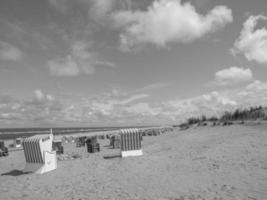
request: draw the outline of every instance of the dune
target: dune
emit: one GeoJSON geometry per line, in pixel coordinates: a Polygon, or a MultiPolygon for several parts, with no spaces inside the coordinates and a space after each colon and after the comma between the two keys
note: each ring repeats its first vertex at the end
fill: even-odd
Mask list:
{"type": "Polygon", "coordinates": [[[111,149],[108,145],[110,140],[100,140],[102,150],[98,153],[88,154],[85,148],[76,148],[74,144],[64,144],[65,153],[72,159],[59,159],[57,169],[42,175],[21,173],[25,163],[23,151],[12,151],[9,156],[0,158],[0,199],[11,200],[15,199],[30,200],[56,199],[61,200],[106,199],[123,200],[127,199],[158,200],[237,200],[262,200],[267,199],[267,140],[266,125],[259,124],[255,126],[234,125],[227,127],[199,127],[182,131],[178,130],[167,134],[155,136],[145,136],[142,144],[144,155],[139,157],[124,158],[118,157],[119,149],[111,149]]]}

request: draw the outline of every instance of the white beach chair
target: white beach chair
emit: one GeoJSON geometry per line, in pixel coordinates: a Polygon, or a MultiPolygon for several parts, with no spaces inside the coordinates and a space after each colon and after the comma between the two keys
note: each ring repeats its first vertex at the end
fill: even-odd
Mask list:
{"type": "Polygon", "coordinates": [[[16,138],[14,141],[14,147],[19,148],[22,146],[22,138],[16,138]]]}
{"type": "Polygon", "coordinates": [[[141,133],[138,129],[134,128],[130,129],[121,129],[120,133],[121,135],[121,146],[120,144],[121,151],[121,155],[122,157],[135,156],[139,156],[143,155],[143,153],[141,145],[141,133]]]}
{"type": "Polygon", "coordinates": [[[48,172],[57,168],[57,162],[56,151],[52,151],[52,146],[53,136],[52,134],[46,135],[48,134],[44,135],[37,135],[24,139],[23,143],[23,147],[26,160],[26,165],[23,171],[26,172],[33,172],[38,174],[42,174],[48,172]]]}

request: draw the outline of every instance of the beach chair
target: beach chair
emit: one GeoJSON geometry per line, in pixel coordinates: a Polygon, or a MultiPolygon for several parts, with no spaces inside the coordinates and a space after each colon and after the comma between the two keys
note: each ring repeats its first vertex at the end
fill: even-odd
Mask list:
{"type": "Polygon", "coordinates": [[[84,147],[85,145],[86,137],[84,136],[82,137],[76,138],[76,147],[84,147]]]}
{"type": "Polygon", "coordinates": [[[52,147],[53,135],[51,134],[46,134],[44,135],[35,135],[31,137],[24,139],[23,144],[22,142],[26,161],[26,165],[23,171],[26,172],[33,172],[38,174],[42,174],[48,172],[57,168],[57,162],[56,151],[52,151],[52,147]]]}
{"type": "Polygon", "coordinates": [[[110,138],[110,146],[114,149],[120,149],[120,145],[121,143],[120,139],[120,135],[115,134],[117,135],[112,135],[110,138]]]}
{"type": "Polygon", "coordinates": [[[68,138],[67,136],[63,136],[62,138],[62,142],[65,143],[69,143],[68,138]]]}
{"type": "Polygon", "coordinates": [[[97,137],[95,136],[87,138],[86,143],[87,145],[87,149],[88,153],[92,153],[99,152],[100,150],[100,145],[97,141],[97,137]]]}
{"type": "Polygon", "coordinates": [[[69,143],[75,143],[75,138],[73,136],[69,136],[71,137],[68,137],[69,143]]]}
{"type": "Polygon", "coordinates": [[[8,149],[9,148],[5,147],[4,141],[0,141],[0,157],[4,156],[8,156],[8,149]]]}
{"type": "Polygon", "coordinates": [[[141,145],[142,136],[140,131],[138,129],[134,128],[130,129],[121,129],[120,132],[121,140],[120,138],[121,143],[120,147],[121,151],[121,155],[122,157],[135,156],[139,156],[143,155],[143,153],[141,145]]]}
{"type": "Polygon", "coordinates": [[[15,139],[14,140],[14,147],[16,148],[20,148],[22,145],[22,138],[17,138],[15,139]]]}

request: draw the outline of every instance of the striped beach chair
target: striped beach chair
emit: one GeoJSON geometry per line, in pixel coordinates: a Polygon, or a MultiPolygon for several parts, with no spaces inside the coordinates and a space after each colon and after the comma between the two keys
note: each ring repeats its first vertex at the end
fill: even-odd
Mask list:
{"type": "Polygon", "coordinates": [[[130,129],[122,129],[120,130],[121,142],[120,148],[121,150],[121,155],[122,157],[135,156],[139,156],[143,155],[141,144],[142,136],[140,131],[136,128],[132,128],[130,129]]]}
{"type": "Polygon", "coordinates": [[[42,174],[48,172],[57,168],[57,162],[56,151],[52,151],[52,147],[53,135],[51,134],[47,134],[45,135],[35,135],[31,137],[24,139],[23,143],[23,147],[26,161],[26,165],[23,171],[26,172],[33,172],[38,174],[42,174]]]}

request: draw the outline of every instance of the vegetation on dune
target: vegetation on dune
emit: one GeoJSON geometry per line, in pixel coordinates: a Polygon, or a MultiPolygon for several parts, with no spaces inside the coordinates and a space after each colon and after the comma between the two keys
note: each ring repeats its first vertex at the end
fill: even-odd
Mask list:
{"type": "Polygon", "coordinates": [[[182,129],[186,129],[193,125],[199,125],[206,126],[209,122],[213,125],[221,124],[224,125],[230,125],[237,121],[244,123],[244,121],[255,120],[259,120],[259,119],[263,120],[267,120],[267,107],[257,106],[256,107],[252,107],[245,109],[237,109],[231,112],[229,111],[224,112],[220,117],[213,116],[209,117],[207,117],[203,115],[199,117],[192,117],[188,118],[185,122],[178,126],[182,129]]]}
{"type": "Polygon", "coordinates": [[[249,109],[245,109],[241,110],[242,109],[237,109],[233,112],[226,112],[222,115],[221,120],[221,121],[225,121],[227,120],[231,121],[240,120],[255,120],[260,119],[267,120],[267,107],[264,107],[260,106],[258,107],[250,107],[249,109]]]}

